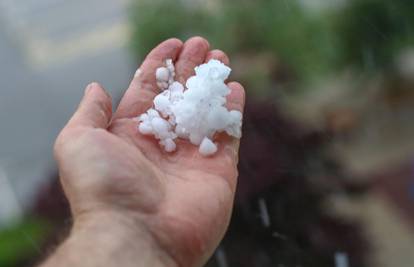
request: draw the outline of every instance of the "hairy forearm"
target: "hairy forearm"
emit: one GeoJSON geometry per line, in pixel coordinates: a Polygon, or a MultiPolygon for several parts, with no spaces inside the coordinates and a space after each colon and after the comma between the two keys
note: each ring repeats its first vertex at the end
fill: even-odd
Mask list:
{"type": "Polygon", "coordinates": [[[92,218],[82,219],[78,219],[74,225],[70,235],[66,240],[44,264],[38,267],[99,267],[105,266],[128,267],[145,267],[149,266],[154,267],[175,267],[176,265],[167,254],[160,249],[154,241],[149,232],[144,229],[137,226],[133,221],[126,218],[110,214],[102,214],[92,218]]]}

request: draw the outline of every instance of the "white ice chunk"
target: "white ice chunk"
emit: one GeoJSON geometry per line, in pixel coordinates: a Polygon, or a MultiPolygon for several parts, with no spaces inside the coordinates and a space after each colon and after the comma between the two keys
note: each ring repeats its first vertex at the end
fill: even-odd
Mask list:
{"type": "Polygon", "coordinates": [[[195,68],[196,76],[201,77],[208,77],[217,80],[221,80],[223,81],[227,79],[230,74],[231,70],[231,69],[218,60],[210,60],[207,64],[203,64],[195,68]]]}
{"type": "Polygon", "coordinates": [[[156,80],[159,81],[164,82],[168,82],[170,75],[170,71],[165,67],[159,67],[161,68],[157,68],[156,73],[156,80]]]}
{"type": "Polygon", "coordinates": [[[154,132],[160,139],[164,139],[169,137],[170,133],[169,122],[161,118],[155,118],[151,121],[151,125],[154,132]]]}
{"type": "Polygon", "coordinates": [[[140,123],[139,128],[140,133],[144,134],[145,135],[153,134],[153,130],[150,124],[148,123],[140,123]]]}
{"type": "Polygon", "coordinates": [[[195,132],[191,133],[190,132],[189,138],[190,142],[194,145],[200,145],[200,144],[202,141],[204,137],[202,134],[195,132]]]}
{"type": "Polygon", "coordinates": [[[175,71],[175,69],[172,59],[167,59],[166,61],[166,65],[168,69],[171,73],[175,71]]]}
{"type": "Polygon", "coordinates": [[[173,82],[170,86],[169,89],[171,92],[172,93],[183,93],[184,89],[184,87],[181,83],[177,82],[173,82]]]}
{"type": "Polygon", "coordinates": [[[172,152],[176,150],[176,145],[174,141],[170,138],[167,138],[167,139],[160,141],[160,144],[165,147],[164,148],[166,152],[172,152]]]}
{"type": "Polygon", "coordinates": [[[241,137],[242,114],[238,111],[234,110],[229,111],[225,106],[226,102],[226,96],[231,92],[225,82],[231,72],[230,68],[226,66],[218,60],[212,60],[195,68],[195,76],[190,77],[186,82],[186,89],[181,83],[174,81],[175,71],[172,60],[167,60],[165,67],[157,68],[156,73],[157,83],[159,87],[166,90],[156,96],[154,100],[154,108],[150,109],[144,114],[139,117],[140,124],[139,131],[146,134],[153,134],[165,151],[170,152],[176,150],[176,145],[174,141],[177,137],[188,140],[193,144],[199,146],[199,151],[204,155],[209,155],[214,154],[217,150],[217,146],[213,141],[216,132],[224,132],[237,138],[241,137]]]}
{"type": "Polygon", "coordinates": [[[166,90],[174,81],[175,73],[175,68],[171,59],[167,59],[169,60],[166,60],[166,67],[160,67],[156,69],[156,74],[155,72],[157,86],[162,90],[166,90]]]}
{"type": "Polygon", "coordinates": [[[207,122],[211,127],[212,128],[219,131],[223,131],[227,126],[229,124],[230,118],[229,116],[223,116],[224,114],[228,114],[228,112],[226,108],[222,106],[217,106],[217,107],[211,110],[207,117],[207,122]]]}
{"type": "Polygon", "coordinates": [[[167,95],[162,94],[158,94],[154,99],[154,105],[155,109],[156,109],[164,115],[168,113],[170,106],[170,101],[167,95]]]}
{"type": "Polygon", "coordinates": [[[242,120],[242,116],[241,112],[236,110],[232,110],[229,114],[230,121],[226,129],[226,133],[237,138],[241,138],[241,132],[242,120]]]}
{"type": "Polygon", "coordinates": [[[178,137],[182,138],[187,139],[189,138],[189,134],[187,130],[180,125],[177,125],[175,129],[175,133],[176,133],[178,137]]]}
{"type": "Polygon", "coordinates": [[[205,137],[201,143],[199,147],[199,152],[204,156],[208,156],[213,154],[216,153],[217,149],[217,145],[212,142],[209,138],[205,137]]]}
{"type": "Polygon", "coordinates": [[[151,108],[151,109],[148,110],[147,113],[150,119],[151,118],[160,117],[160,116],[157,110],[151,108]]]}
{"type": "Polygon", "coordinates": [[[147,113],[143,113],[145,114],[141,114],[138,118],[139,118],[139,121],[144,122],[142,121],[147,121],[149,119],[149,115],[147,113]]]}

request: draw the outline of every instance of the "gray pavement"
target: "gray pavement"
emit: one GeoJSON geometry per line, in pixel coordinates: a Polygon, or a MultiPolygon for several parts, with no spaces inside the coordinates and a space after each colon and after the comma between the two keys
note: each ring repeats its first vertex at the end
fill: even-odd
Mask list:
{"type": "MultiPolygon", "coordinates": [[[[0,172],[4,180],[0,184],[0,192],[6,190],[5,182],[7,178],[9,191],[12,190],[14,194],[0,193],[0,203],[17,203],[23,210],[31,204],[37,188],[46,182],[55,168],[52,156],[52,146],[56,136],[77,105],[83,93],[84,88],[90,81],[99,81],[118,100],[135,70],[135,64],[127,50],[128,30],[126,16],[126,1],[80,0],[67,1],[57,0],[0,0],[0,172]]],[[[21,212],[11,210],[0,214],[0,225],[21,212]]]]}

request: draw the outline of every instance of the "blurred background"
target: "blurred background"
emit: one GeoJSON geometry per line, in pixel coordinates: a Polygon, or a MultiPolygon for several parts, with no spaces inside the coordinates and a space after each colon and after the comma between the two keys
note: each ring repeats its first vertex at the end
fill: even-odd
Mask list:
{"type": "Polygon", "coordinates": [[[54,139],[76,107],[86,85],[91,81],[99,81],[118,101],[142,59],[152,47],[168,37],[187,38],[196,34],[208,38],[212,46],[226,51],[232,59],[232,79],[241,81],[245,86],[248,95],[241,150],[240,175],[233,218],[227,235],[207,265],[211,267],[326,267],[405,267],[414,266],[414,96],[414,2],[410,0],[225,0],[117,0],[0,0],[0,267],[32,266],[42,260],[66,235],[71,223],[67,202],[61,191],[52,152],[54,139]]]}

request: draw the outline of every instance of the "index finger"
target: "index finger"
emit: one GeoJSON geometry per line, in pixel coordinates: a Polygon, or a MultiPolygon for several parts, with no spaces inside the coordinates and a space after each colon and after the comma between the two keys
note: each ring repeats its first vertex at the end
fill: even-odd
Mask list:
{"type": "Polygon", "coordinates": [[[183,45],[182,41],[178,39],[172,38],[161,43],[148,54],[141,66],[137,71],[129,87],[122,98],[116,112],[115,111],[114,119],[127,118],[133,118],[144,112],[151,107],[153,98],[159,93],[159,89],[156,83],[155,73],[157,68],[164,66],[167,59],[171,59],[174,61],[177,59],[183,45]]]}

